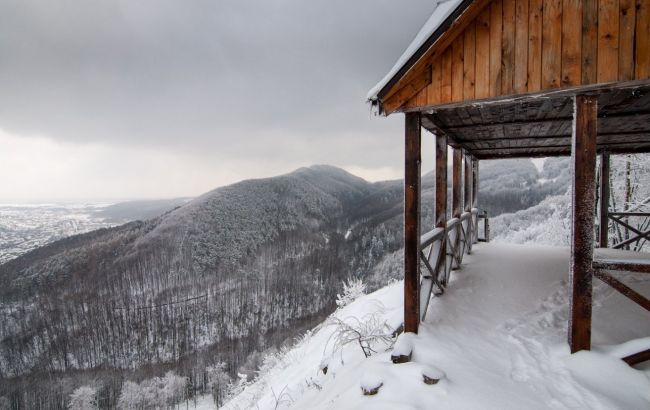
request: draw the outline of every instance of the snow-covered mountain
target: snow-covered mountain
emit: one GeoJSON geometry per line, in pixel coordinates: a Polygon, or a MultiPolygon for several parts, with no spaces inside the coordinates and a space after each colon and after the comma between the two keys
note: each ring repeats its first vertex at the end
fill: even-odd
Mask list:
{"type": "MultiPolygon", "coordinates": [[[[207,391],[209,367],[224,362],[231,377],[243,369],[252,374],[259,364],[260,353],[316,324],[334,310],[336,294],[342,291],[342,282],[349,277],[366,279],[373,290],[385,285],[400,264],[402,241],[402,181],[370,183],[332,166],[315,166],[278,177],[246,181],[211,191],[161,216],[65,238],[0,265],[0,379],[0,395],[14,395],[27,403],[47,397],[64,397],[90,377],[98,379],[104,403],[114,403],[125,376],[137,381],[173,369],[189,378],[195,391],[207,391]],[[25,381],[39,386],[28,391],[23,388],[25,381]]],[[[530,161],[487,162],[481,166],[481,179],[490,190],[491,179],[503,177],[510,170],[509,194],[524,197],[540,184],[538,172],[530,161]]],[[[433,214],[433,175],[423,176],[423,229],[430,227],[433,214]]],[[[481,188],[482,206],[500,209],[505,206],[481,188]]],[[[530,199],[508,207],[515,210],[526,207],[530,199]]]]}

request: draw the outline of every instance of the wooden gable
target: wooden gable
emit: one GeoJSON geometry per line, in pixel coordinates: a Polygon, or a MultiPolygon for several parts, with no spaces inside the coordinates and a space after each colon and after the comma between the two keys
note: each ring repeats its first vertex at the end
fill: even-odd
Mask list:
{"type": "Polygon", "coordinates": [[[476,100],[593,84],[650,79],[650,0],[475,0],[430,47],[424,55],[379,98],[383,113],[416,109],[453,102],[476,100]]]}

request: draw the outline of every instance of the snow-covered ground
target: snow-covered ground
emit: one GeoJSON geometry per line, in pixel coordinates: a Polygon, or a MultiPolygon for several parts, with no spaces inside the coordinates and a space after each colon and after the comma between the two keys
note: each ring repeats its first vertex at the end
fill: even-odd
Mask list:
{"type": "Polygon", "coordinates": [[[96,215],[97,211],[108,204],[0,204],[0,264],[39,247],[68,236],[87,232],[97,229],[116,225],[96,215]]]}
{"type": "MultiPolygon", "coordinates": [[[[337,350],[337,341],[341,341],[341,326],[326,323],[302,339],[293,347],[265,364],[258,379],[227,404],[228,409],[261,408],[333,409],[356,408],[397,409],[441,408],[446,410],[461,409],[650,409],[650,365],[630,367],[619,359],[630,348],[650,347],[650,322],[645,311],[598,281],[594,280],[593,351],[570,355],[566,341],[568,309],[567,276],[569,255],[566,248],[493,244],[476,245],[474,254],[466,257],[462,270],[454,272],[446,295],[432,299],[426,319],[414,341],[414,355],[411,363],[391,364],[388,346],[380,343],[372,347],[379,352],[366,359],[359,344],[352,342],[337,350]],[[422,371],[431,372],[431,367],[441,369],[447,376],[434,386],[422,382],[422,371]],[[360,386],[365,383],[384,383],[376,396],[363,396],[360,386]],[[327,374],[320,370],[326,364],[327,374]]],[[[328,323],[342,320],[353,328],[358,327],[358,320],[385,321],[392,327],[402,319],[403,285],[398,282],[358,299],[335,313],[328,323]]],[[[637,275],[627,275],[624,280],[642,293],[650,293],[650,280],[637,275]]]]}

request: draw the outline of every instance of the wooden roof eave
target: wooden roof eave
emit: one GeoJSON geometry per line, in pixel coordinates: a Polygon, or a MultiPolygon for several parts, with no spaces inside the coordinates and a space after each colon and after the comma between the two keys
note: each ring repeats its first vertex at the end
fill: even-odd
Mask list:
{"type": "Polygon", "coordinates": [[[381,114],[388,115],[397,111],[411,98],[431,83],[431,69],[427,66],[432,59],[440,55],[464,29],[466,25],[474,20],[492,0],[463,0],[450,15],[378,93],[376,103],[381,114]]]}

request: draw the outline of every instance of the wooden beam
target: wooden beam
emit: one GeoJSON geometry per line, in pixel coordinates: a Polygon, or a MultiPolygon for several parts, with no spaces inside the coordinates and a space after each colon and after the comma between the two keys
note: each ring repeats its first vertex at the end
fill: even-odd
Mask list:
{"type": "Polygon", "coordinates": [[[597,114],[598,105],[596,96],[590,95],[579,95],[574,98],[574,115],[572,149],[573,182],[572,187],[572,222],[570,276],[570,309],[568,342],[572,353],[582,350],[589,350],[591,346],[592,281],[592,267],[594,243],[594,214],[597,114]]]}
{"type": "Polygon", "coordinates": [[[473,192],[472,193],[472,208],[478,208],[478,203],[479,181],[479,160],[475,157],[472,163],[473,165],[472,174],[473,172],[472,179],[473,186],[472,188],[473,192]]]}
{"type": "Polygon", "coordinates": [[[437,280],[441,280],[446,287],[447,273],[447,263],[451,263],[446,255],[447,243],[447,237],[446,227],[448,218],[447,215],[447,181],[448,177],[447,173],[448,167],[448,140],[446,134],[439,132],[436,136],[435,164],[435,227],[443,229],[443,234],[440,241],[440,255],[437,261],[438,265],[437,270],[438,273],[443,272],[443,277],[438,276],[437,280]]]}
{"type": "Polygon", "coordinates": [[[520,153],[500,154],[487,154],[477,155],[478,160],[492,160],[505,159],[528,158],[536,158],[559,157],[563,157],[570,156],[570,151],[553,152],[531,153],[524,154],[520,153]]]}
{"type": "Polygon", "coordinates": [[[647,93],[650,86],[650,79],[645,78],[631,81],[611,82],[609,83],[585,85],[533,92],[526,94],[514,96],[499,96],[491,98],[479,98],[478,92],[475,100],[457,102],[453,102],[445,104],[433,104],[404,110],[404,112],[415,111],[427,114],[437,113],[442,110],[464,107],[475,107],[480,109],[485,105],[492,107],[514,105],[521,102],[532,101],[541,98],[549,98],[572,97],[582,94],[589,94],[598,95],[608,93],[612,91],[618,91],[625,90],[631,92],[647,93]]]}
{"type": "Polygon", "coordinates": [[[461,148],[454,148],[452,152],[452,217],[460,217],[462,208],[461,201],[461,189],[462,157],[461,148]]]}
{"type": "MultiPolygon", "coordinates": [[[[466,138],[463,132],[460,138],[456,136],[455,141],[460,144],[486,143],[497,142],[504,142],[513,141],[516,143],[531,142],[536,143],[543,142],[550,139],[555,140],[560,140],[555,142],[566,141],[566,145],[570,147],[572,134],[552,134],[533,137],[520,137],[516,135],[508,134],[506,136],[497,138],[489,138],[481,137],[475,138],[473,134],[471,138],[466,138]]],[[[634,131],[630,132],[604,132],[598,134],[598,144],[636,143],[641,144],[646,141],[650,143],[650,130],[643,132],[634,131]],[[616,142],[611,140],[621,139],[622,141],[616,142]]]]}
{"type": "Polygon", "coordinates": [[[404,332],[418,333],[419,324],[419,290],[420,274],[419,270],[420,210],[421,174],[421,127],[420,114],[409,113],[405,115],[405,174],[404,197],[404,270],[405,274],[404,287],[404,332]]]}
{"type": "Polygon", "coordinates": [[[600,200],[599,223],[599,247],[606,248],[608,245],[608,231],[609,221],[608,212],[610,192],[610,185],[609,181],[610,171],[610,157],[608,153],[601,154],[600,169],[600,192],[599,196],[600,200]]]}
{"type": "MultiPolygon", "coordinates": [[[[467,141],[461,142],[461,146],[474,154],[491,153],[496,153],[500,151],[513,152],[523,152],[546,149],[551,150],[566,149],[566,150],[570,149],[570,140],[566,144],[562,143],[550,143],[544,144],[546,138],[540,137],[537,144],[514,146],[505,144],[512,141],[519,142],[519,140],[512,138],[507,139],[507,141],[496,146],[485,148],[474,147],[474,145],[484,142],[480,140],[474,141],[467,141]]],[[[609,149],[612,147],[625,148],[623,147],[637,148],[647,146],[650,148],[650,140],[646,141],[636,141],[622,142],[618,141],[610,142],[604,142],[598,143],[598,148],[609,149]]]]}
{"type": "Polygon", "coordinates": [[[644,296],[635,291],[626,285],[603,270],[595,269],[593,275],[619,292],[623,295],[643,308],[650,311],[650,300],[644,296]]]}
{"type": "Polygon", "coordinates": [[[650,273],[650,264],[646,263],[624,262],[608,261],[594,261],[592,265],[594,269],[611,270],[615,270],[633,272],[646,273],[650,273]]]}
{"type": "Polygon", "coordinates": [[[448,157],[447,153],[448,145],[447,134],[442,133],[436,134],[435,167],[435,174],[436,182],[435,190],[436,194],[435,199],[435,226],[438,227],[446,228],[447,216],[447,171],[448,157]]]}
{"type": "Polygon", "coordinates": [[[627,363],[627,364],[631,366],[650,360],[650,349],[646,350],[623,358],[621,359],[627,363]]]}
{"type": "MultiPolygon", "coordinates": [[[[507,119],[496,122],[491,122],[488,124],[466,124],[449,127],[445,127],[445,131],[452,132],[459,130],[472,130],[481,131],[487,129],[501,129],[501,126],[528,125],[537,127],[546,124],[557,124],[566,123],[573,120],[573,117],[558,116],[554,117],[539,119],[520,120],[508,121],[507,119]]],[[[598,117],[603,120],[602,122],[626,118],[641,122],[650,122],[650,112],[645,110],[643,111],[637,111],[606,115],[606,113],[598,117]]],[[[650,129],[650,124],[647,128],[650,129]]]]}
{"type": "MultiPolygon", "coordinates": [[[[550,155],[558,155],[564,153],[567,155],[570,154],[570,146],[566,145],[558,145],[554,146],[537,146],[506,148],[474,149],[468,149],[472,154],[482,159],[486,159],[489,157],[498,157],[506,155],[517,155],[520,157],[526,157],[527,155],[542,154],[546,153],[550,155]]],[[[645,153],[650,152],[650,143],[639,145],[627,145],[622,143],[620,144],[611,144],[597,147],[598,150],[605,151],[609,153],[645,153]]]]}
{"type": "Polygon", "coordinates": [[[416,95],[422,90],[432,83],[432,70],[431,66],[428,66],[411,82],[405,85],[385,100],[382,104],[382,109],[387,113],[393,112],[402,106],[410,99],[416,95]]]}
{"type": "Polygon", "coordinates": [[[467,212],[471,211],[472,205],[473,182],[472,179],[473,172],[472,157],[468,152],[465,152],[464,159],[464,211],[467,212]]]}

